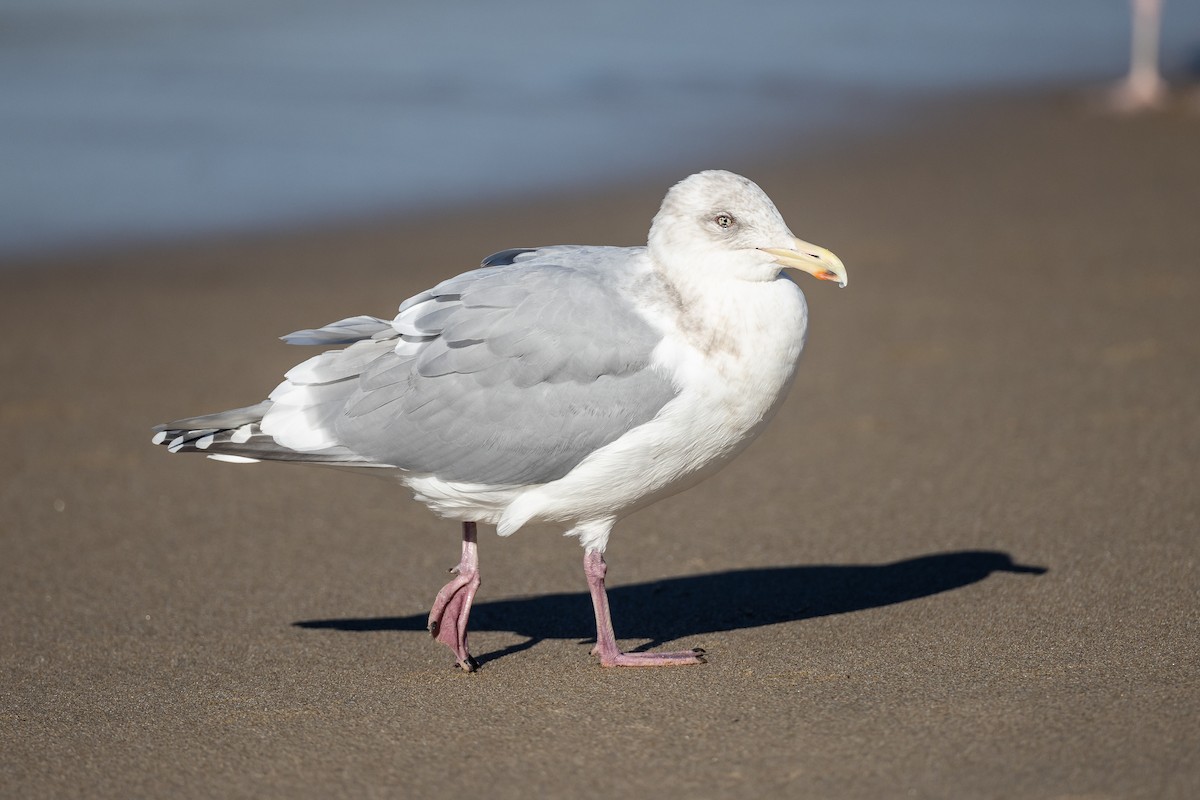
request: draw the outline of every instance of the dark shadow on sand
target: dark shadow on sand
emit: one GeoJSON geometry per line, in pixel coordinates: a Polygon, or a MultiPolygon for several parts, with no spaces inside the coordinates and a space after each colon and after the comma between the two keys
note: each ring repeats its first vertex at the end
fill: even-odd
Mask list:
{"type": "MultiPolygon", "coordinates": [[[[1015,564],[1008,554],[991,551],[963,551],[929,555],[883,565],[828,565],[761,568],[670,578],[649,583],[610,587],[609,594],[615,626],[620,639],[649,639],[638,651],[690,636],[782,623],[885,606],[948,591],[983,580],[994,572],[1043,574],[1047,568],[1015,564]]],[[[528,641],[477,658],[482,663],[528,648],[544,639],[594,640],[595,631],[589,594],[585,592],[536,596],[476,603],[471,615],[470,630],[507,631],[528,637],[528,641]]],[[[425,631],[426,615],[401,617],[349,618],[294,622],[297,627],[355,632],[425,631]]]]}

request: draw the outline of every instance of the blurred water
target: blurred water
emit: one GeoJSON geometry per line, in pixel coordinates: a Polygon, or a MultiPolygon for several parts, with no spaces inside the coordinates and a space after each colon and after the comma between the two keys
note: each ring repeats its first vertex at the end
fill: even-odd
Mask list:
{"type": "MultiPolygon", "coordinates": [[[[353,0],[0,0],[0,255],[101,242],[300,223],[382,211],[427,210],[576,185],[621,182],[648,170],[666,175],[724,163],[722,156],[778,146],[831,127],[877,123],[916,95],[1057,82],[1103,83],[1120,75],[1127,65],[1128,9],[1125,0],[817,0],[717,2],[713,0],[610,0],[604,3],[353,0]]],[[[1166,66],[1180,66],[1200,42],[1200,1],[1168,0],[1164,47],[1166,66]]]]}

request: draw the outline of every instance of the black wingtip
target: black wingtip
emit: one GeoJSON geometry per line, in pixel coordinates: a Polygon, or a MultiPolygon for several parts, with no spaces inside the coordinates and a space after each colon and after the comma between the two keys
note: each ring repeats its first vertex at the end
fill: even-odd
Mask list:
{"type": "Polygon", "coordinates": [[[535,252],[538,248],[510,248],[492,254],[483,259],[481,263],[481,267],[489,267],[508,266],[513,264],[520,255],[535,252]]]}

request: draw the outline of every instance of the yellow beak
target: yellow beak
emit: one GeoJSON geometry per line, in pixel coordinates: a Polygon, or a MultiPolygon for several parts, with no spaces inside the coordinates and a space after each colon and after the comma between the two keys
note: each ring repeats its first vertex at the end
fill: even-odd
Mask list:
{"type": "Polygon", "coordinates": [[[840,258],[827,249],[796,238],[790,248],[760,248],[761,251],[774,257],[775,261],[785,267],[800,269],[822,280],[838,281],[840,287],[845,287],[848,281],[845,268],[840,258]]]}

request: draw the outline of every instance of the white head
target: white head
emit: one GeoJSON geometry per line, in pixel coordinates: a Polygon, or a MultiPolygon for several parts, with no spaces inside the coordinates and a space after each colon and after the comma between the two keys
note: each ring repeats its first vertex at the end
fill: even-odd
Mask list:
{"type": "Polygon", "coordinates": [[[759,187],[748,179],[727,171],[709,170],[692,175],[670,189],[651,225],[648,241],[650,256],[672,274],[689,274],[697,277],[720,276],[752,281],[773,281],[784,268],[799,268],[823,280],[834,280],[844,287],[847,282],[845,267],[837,256],[825,249],[796,238],[790,231],[773,203],[759,187]]]}

